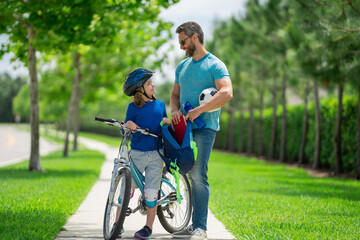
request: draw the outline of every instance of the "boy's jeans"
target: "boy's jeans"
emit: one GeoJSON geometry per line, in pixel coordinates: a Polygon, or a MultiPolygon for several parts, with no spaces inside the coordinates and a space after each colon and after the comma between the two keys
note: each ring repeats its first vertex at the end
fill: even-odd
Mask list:
{"type": "Polygon", "coordinates": [[[216,133],[213,129],[193,129],[193,138],[196,143],[198,148],[198,152],[197,159],[193,168],[189,171],[188,175],[191,182],[192,200],[193,211],[192,222],[193,229],[200,228],[207,231],[207,226],[208,206],[210,191],[209,187],[207,174],[208,170],[208,163],[214,142],[216,133]]]}

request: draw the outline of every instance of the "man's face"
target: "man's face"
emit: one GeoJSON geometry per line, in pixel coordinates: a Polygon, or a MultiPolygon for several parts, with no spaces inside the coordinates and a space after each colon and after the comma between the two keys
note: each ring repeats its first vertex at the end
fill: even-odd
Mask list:
{"type": "Polygon", "coordinates": [[[185,50],[186,56],[188,57],[192,57],[195,51],[196,51],[196,47],[194,43],[193,42],[192,37],[188,36],[183,32],[180,32],[178,38],[179,38],[180,48],[184,50],[185,50]]]}

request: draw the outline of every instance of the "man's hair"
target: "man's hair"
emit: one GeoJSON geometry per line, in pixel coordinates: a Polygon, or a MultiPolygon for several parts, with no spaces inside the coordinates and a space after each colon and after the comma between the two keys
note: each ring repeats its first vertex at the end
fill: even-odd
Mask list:
{"type": "Polygon", "coordinates": [[[186,36],[191,36],[195,33],[198,35],[199,41],[202,44],[204,44],[204,34],[200,26],[200,25],[195,22],[190,21],[182,24],[176,29],[176,33],[180,34],[178,33],[184,32],[186,36]]]}

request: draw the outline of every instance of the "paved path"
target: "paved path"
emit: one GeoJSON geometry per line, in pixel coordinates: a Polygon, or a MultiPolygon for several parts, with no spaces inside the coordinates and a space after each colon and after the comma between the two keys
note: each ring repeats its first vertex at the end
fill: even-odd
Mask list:
{"type": "MultiPolygon", "coordinates": [[[[15,125],[7,124],[0,124],[0,167],[13,164],[24,161],[30,158],[30,133],[25,131],[19,130],[15,125]]],[[[40,137],[40,154],[45,155],[61,148],[60,146],[40,137]]]]}
{"type": "MultiPolygon", "coordinates": [[[[118,149],[116,148],[110,148],[108,145],[87,139],[80,138],[80,142],[88,148],[100,151],[106,153],[106,160],[102,167],[99,179],[92,188],[84,202],[81,205],[76,213],[69,219],[67,224],[63,227],[67,230],[60,232],[57,238],[58,240],[81,239],[103,239],[103,217],[106,200],[110,184],[111,173],[113,165],[113,158],[117,155],[118,149]]],[[[235,239],[225,228],[223,224],[217,220],[209,209],[208,228],[208,239],[235,239]]],[[[140,229],[145,225],[145,217],[138,212],[133,214],[125,219],[124,227],[125,231],[122,239],[133,239],[134,233],[140,229]]],[[[171,235],[164,230],[156,217],[154,225],[153,234],[153,239],[171,239],[171,235]]],[[[135,196],[129,206],[136,200],[138,199],[135,196]]]]}

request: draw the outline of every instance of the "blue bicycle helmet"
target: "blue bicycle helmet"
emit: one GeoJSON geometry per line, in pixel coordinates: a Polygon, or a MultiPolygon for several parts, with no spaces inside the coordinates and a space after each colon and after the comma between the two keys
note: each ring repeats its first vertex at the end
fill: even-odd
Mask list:
{"type": "Polygon", "coordinates": [[[126,78],[123,87],[123,91],[126,95],[131,96],[133,96],[135,93],[137,88],[141,87],[154,73],[153,71],[146,69],[142,68],[138,68],[130,73],[126,78]]]}

